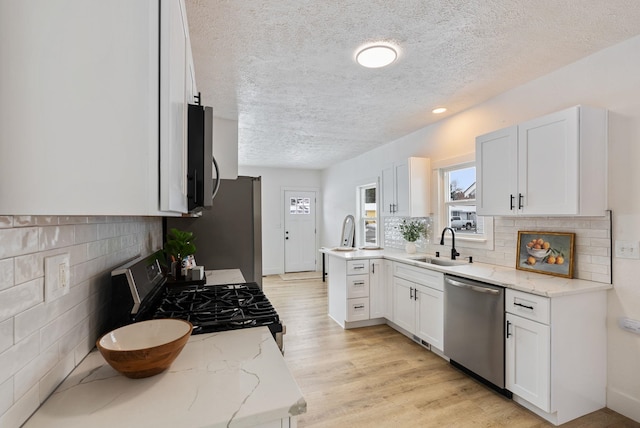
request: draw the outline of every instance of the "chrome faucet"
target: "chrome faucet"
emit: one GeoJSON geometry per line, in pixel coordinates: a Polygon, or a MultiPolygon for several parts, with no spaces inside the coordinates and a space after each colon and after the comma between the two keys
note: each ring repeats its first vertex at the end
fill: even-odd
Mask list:
{"type": "Polygon", "coordinates": [[[455,234],[454,230],[450,227],[447,227],[443,229],[441,238],[440,245],[444,245],[444,239],[445,233],[447,230],[451,231],[452,238],[451,259],[452,260],[456,260],[456,257],[460,255],[456,250],[455,247],[455,234]]]}

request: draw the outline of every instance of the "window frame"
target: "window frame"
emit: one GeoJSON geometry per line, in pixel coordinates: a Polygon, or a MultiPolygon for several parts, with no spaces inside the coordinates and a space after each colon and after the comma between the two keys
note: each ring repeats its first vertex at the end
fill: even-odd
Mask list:
{"type": "MultiPolygon", "coordinates": [[[[433,168],[437,176],[437,184],[438,192],[437,196],[438,218],[435,222],[439,227],[440,232],[450,225],[448,219],[449,205],[477,205],[477,200],[469,201],[462,200],[458,201],[449,201],[450,192],[445,174],[453,170],[467,168],[476,166],[475,157],[475,153],[468,154],[444,160],[438,162],[434,162],[433,168]]],[[[465,248],[472,248],[490,250],[494,250],[494,220],[492,216],[483,216],[483,222],[484,234],[467,235],[462,233],[456,234],[456,247],[465,248]]],[[[445,241],[449,246],[451,243],[451,234],[445,234],[445,241]]],[[[434,236],[434,242],[439,242],[438,236],[434,236]]]]}
{"type": "Polygon", "coordinates": [[[380,245],[380,196],[380,187],[377,179],[374,181],[370,181],[356,186],[356,226],[356,246],[365,246],[369,243],[366,242],[366,228],[365,221],[371,220],[375,220],[376,224],[375,241],[376,241],[373,245],[378,246],[380,245]],[[372,188],[376,190],[376,217],[367,217],[364,215],[365,205],[364,195],[366,190],[372,188]]]}

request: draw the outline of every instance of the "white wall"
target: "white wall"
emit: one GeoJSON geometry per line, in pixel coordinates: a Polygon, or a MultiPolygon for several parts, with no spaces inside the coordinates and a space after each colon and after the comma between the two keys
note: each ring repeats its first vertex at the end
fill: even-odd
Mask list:
{"type": "MultiPolygon", "coordinates": [[[[262,177],[261,183],[262,191],[262,244],[263,274],[268,275],[284,273],[284,257],[283,210],[284,206],[283,193],[284,189],[311,190],[318,190],[317,207],[322,207],[322,196],[319,191],[321,186],[321,171],[315,170],[289,169],[239,166],[239,175],[258,177],[262,177]]],[[[319,223],[319,233],[321,233],[321,223],[319,223]]]]}
{"type": "MultiPolygon", "coordinates": [[[[335,233],[344,215],[355,211],[354,187],[358,181],[377,174],[385,163],[411,156],[427,156],[436,161],[473,152],[475,136],[578,104],[606,107],[609,111],[609,206],[613,211],[613,239],[640,241],[640,170],[637,165],[640,161],[640,54],[640,37],[635,37],[505,93],[488,101],[351,160],[336,165],[323,171],[322,181],[325,200],[323,211],[324,224],[321,245],[332,245],[335,233]]],[[[608,335],[608,367],[608,407],[640,422],[640,336],[623,331],[617,327],[617,320],[621,315],[640,320],[640,260],[628,260],[615,258],[612,265],[614,289],[609,292],[608,335]]]]}

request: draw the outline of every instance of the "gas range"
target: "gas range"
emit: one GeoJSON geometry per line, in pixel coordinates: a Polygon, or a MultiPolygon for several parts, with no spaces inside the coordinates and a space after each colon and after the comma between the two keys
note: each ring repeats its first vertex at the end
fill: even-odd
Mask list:
{"type": "Polygon", "coordinates": [[[276,311],[257,283],[253,282],[216,285],[197,284],[185,285],[170,285],[162,274],[159,263],[164,255],[159,251],[151,256],[135,260],[117,269],[112,272],[112,297],[110,329],[134,322],[155,318],[179,318],[191,322],[193,326],[193,334],[197,334],[263,326],[268,327],[282,352],[283,348],[283,335],[285,330],[276,311]]]}

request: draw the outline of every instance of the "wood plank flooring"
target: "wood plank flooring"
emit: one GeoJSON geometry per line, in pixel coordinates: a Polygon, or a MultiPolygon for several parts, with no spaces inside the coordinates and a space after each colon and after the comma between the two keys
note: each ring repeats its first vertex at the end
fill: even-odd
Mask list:
{"type": "MultiPolygon", "coordinates": [[[[299,385],[308,404],[307,412],[299,418],[299,427],[524,427],[530,428],[554,426],[517,404],[497,394],[451,366],[445,360],[385,325],[349,330],[344,330],[328,317],[326,284],[319,280],[282,281],[278,275],[264,277],[263,289],[285,323],[287,331],[284,337],[285,359],[299,385]]],[[[568,423],[562,427],[617,427],[640,427],[639,424],[608,409],[603,409],[568,423]]]]}

